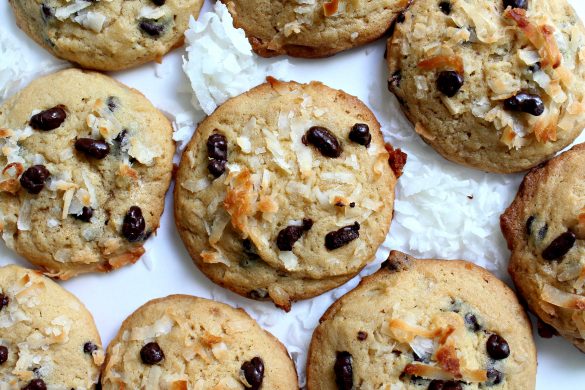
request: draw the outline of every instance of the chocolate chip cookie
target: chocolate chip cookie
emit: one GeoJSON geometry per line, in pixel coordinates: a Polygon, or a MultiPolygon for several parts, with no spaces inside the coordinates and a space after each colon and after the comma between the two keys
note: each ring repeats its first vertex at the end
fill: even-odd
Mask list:
{"type": "Polygon", "coordinates": [[[525,170],[541,163],[571,143],[581,132],[585,124],[585,30],[576,13],[566,0],[496,1],[462,0],[455,1],[421,0],[415,2],[404,14],[388,44],[389,89],[395,94],[418,134],[444,157],[454,162],[491,172],[507,173],[525,170]]]}
{"type": "Polygon", "coordinates": [[[77,298],[46,277],[36,272],[13,265],[0,267],[0,388],[33,390],[52,389],[94,389],[99,379],[100,368],[104,360],[104,352],[101,345],[101,341],[92,316],[77,298]]]}
{"type": "Polygon", "coordinates": [[[465,261],[419,260],[393,250],[388,259],[374,275],[364,278],[360,285],[333,304],[323,316],[313,335],[307,363],[307,390],[390,388],[430,390],[496,389],[529,390],[535,388],[536,374],[536,352],[529,320],[513,292],[504,284],[484,269],[465,261]]]}
{"type": "Polygon", "coordinates": [[[0,107],[0,233],[6,245],[52,276],[64,279],[86,272],[107,271],[136,262],[144,252],[143,243],[158,227],[171,176],[174,147],[170,123],[144,96],[104,75],[72,69],[59,72],[36,80],[0,107]]]}
{"type": "Polygon", "coordinates": [[[175,295],[147,302],[125,320],[117,335],[108,347],[106,361],[102,376],[102,389],[140,389],[270,389],[281,390],[298,389],[297,377],[294,365],[285,348],[274,336],[264,330],[241,309],[235,309],[225,304],[185,295],[175,295]]]}
{"type": "MultiPolygon", "coordinates": [[[[215,282],[245,296],[271,299],[281,307],[289,308],[291,301],[311,297],[342,284],[356,274],[370,261],[387,234],[392,214],[396,177],[389,164],[390,153],[385,148],[378,122],[368,108],[356,98],[318,83],[301,84],[270,79],[267,83],[228,101],[201,123],[183,155],[177,175],[175,191],[175,213],[178,230],[191,256],[203,272],[215,282]]],[[[403,153],[391,150],[393,155],[403,153]]]]}
{"type": "Polygon", "coordinates": [[[203,4],[203,0],[46,0],[10,0],[18,26],[34,40],[57,57],[77,63],[85,68],[107,71],[124,69],[155,60],[160,62],[164,54],[183,43],[183,34],[187,28],[190,16],[197,17],[203,4]]]}
{"type": "Polygon", "coordinates": [[[524,298],[533,312],[546,323],[550,325],[585,353],[585,172],[583,168],[585,161],[585,144],[580,144],[530,172],[525,178],[514,201],[501,217],[501,228],[512,252],[509,267],[509,271],[519,292],[524,298]]]}
{"type": "Polygon", "coordinates": [[[244,29],[255,52],[264,57],[286,54],[297,57],[312,58],[329,56],[341,51],[368,43],[380,37],[391,27],[394,20],[399,17],[400,13],[413,0],[350,0],[346,1],[334,0],[305,0],[283,1],[257,0],[222,0],[228,7],[234,19],[235,26],[244,29]]]}

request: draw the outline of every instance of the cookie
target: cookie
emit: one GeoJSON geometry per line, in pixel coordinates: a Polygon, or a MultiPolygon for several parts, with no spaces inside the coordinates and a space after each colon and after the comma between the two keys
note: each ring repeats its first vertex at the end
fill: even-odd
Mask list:
{"type": "Polygon", "coordinates": [[[268,57],[285,54],[297,57],[313,58],[330,56],[341,51],[363,45],[379,38],[387,31],[403,9],[407,7],[411,0],[377,0],[369,1],[359,0],[341,1],[337,0],[297,1],[243,0],[222,0],[228,7],[234,19],[234,26],[244,30],[255,52],[261,56],[268,57]]]}
{"type": "Polygon", "coordinates": [[[10,0],[17,25],[36,42],[58,57],[76,63],[85,68],[107,71],[121,70],[155,60],[160,62],[165,54],[174,48],[183,45],[183,34],[188,27],[190,16],[197,18],[204,0],[97,0],[93,1],[75,0],[10,0]]]}
{"type": "Polygon", "coordinates": [[[415,1],[404,14],[404,20],[396,25],[394,34],[388,42],[389,89],[396,95],[405,113],[422,139],[448,160],[489,172],[506,173],[522,171],[538,165],[571,143],[581,132],[585,124],[585,38],[583,24],[566,0],[496,1],[464,0],[443,1],[434,0],[415,1]],[[509,4],[524,8],[510,8],[509,4]]]}
{"type": "MultiPolygon", "coordinates": [[[[286,308],[293,301],[310,297],[342,284],[356,274],[370,261],[387,234],[392,214],[396,177],[388,163],[390,154],[385,148],[379,124],[369,109],[355,97],[316,82],[301,84],[270,79],[270,81],[228,101],[201,123],[185,151],[178,171],[175,189],[175,219],[180,234],[191,256],[202,271],[214,281],[240,294],[252,297],[267,297],[286,308]]],[[[399,151],[392,150],[392,155],[406,156],[399,151]]]]}
{"type": "Polygon", "coordinates": [[[171,124],[143,95],[102,74],[71,69],[59,72],[36,80],[0,107],[0,230],[5,244],[51,276],[66,279],[84,272],[107,271],[136,262],[144,252],[143,243],[158,227],[171,176],[174,147],[171,124]]]}
{"type": "Polygon", "coordinates": [[[201,298],[184,295],[173,295],[168,297],[150,301],[138,309],[124,321],[117,335],[108,347],[102,379],[102,389],[141,388],[181,389],[299,389],[294,365],[285,348],[276,338],[261,328],[243,309],[235,309],[225,304],[201,298]]]}
{"type": "Polygon", "coordinates": [[[448,389],[452,390],[491,389],[528,390],[535,388],[536,374],[536,353],[530,322],[514,294],[507,286],[484,269],[466,261],[444,260],[419,260],[393,250],[388,259],[374,275],[364,278],[360,285],[335,302],[324,314],[312,337],[307,365],[307,389],[373,389],[390,388],[430,390],[448,389]]]}
{"type": "Polygon", "coordinates": [[[101,340],[92,316],[77,298],[54,282],[37,272],[13,265],[0,267],[0,389],[94,389],[98,381],[100,370],[104,357],[101,340]]]}
{"type": "Polygon", "coordinates": [[[509,271],[518,290],[527,303],[530,310],[546,323],[555,328],[558,332],[585,353],[585,267],[583,263],[585,259],[585,172],[583,168],[585,161],[585,144],[580,144],[528,173],[521,185],[518,194],[510,206],[501,217],[501,227],[511,253],[509,271]]]}

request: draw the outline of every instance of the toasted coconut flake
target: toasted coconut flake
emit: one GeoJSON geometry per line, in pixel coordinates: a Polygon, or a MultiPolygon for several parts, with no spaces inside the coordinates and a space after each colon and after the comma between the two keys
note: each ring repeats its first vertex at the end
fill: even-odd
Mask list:
{"type": "Polygon", "coordinates": [[[585,297],[578,295],[562,291],[548,284],[545,284],[541,293],[541,299],[555,306],[574,310],[585,311],[585,297]]]}
{"type": "Polygon", "coordinates": [[[451,374],[456,378],[462,378],[461,370],[459,358],[457,356],[457,352],[452,344],[441,346],[436,352],[435,356],[438,363],[443,369],[451,374]]]}
{"type": "Polygon", "coordinates": [[[393,336],[397,341],[405,343],[411,343],[417,335],[424,338],[433,339],[438,334],[434,331],[428,330],[422,327],[415,325],[410,324],[402,319],[392,319],[388,325],[390,331],[393,336]]]}
{"type": "Polygon", "coordinates": [[[171,318],[165,315],[150,326],[136,327],[132,329],[129,336],[129,340],[136,341],[142,341],[156,338],[170,333],[175,323],[171,318]]]}
{"type": "Polygon", "coordinates": [[[222,235],[225,228],[230,221],[230,217],[226,212],[221,211],[215,218],[212,225],[209,240],[209,242],[212,246],[220,241],[222,235]]]}
{"type": "Polygon", "coordinates": [[[281,260],[286,270],[291,271],[298,269],[299,261],[298,262],[298,257],[291,251],[281,251],[278,255],[279,260],[281,260]]]}
{"type": "Polygon", "coordinates": [[[227,265],[228,267],[231,265],[228,259],[227,259],[218,251],[203,251],[200,255],[203,262],[209,264],[217,264],[219,263],[227,265]]]}
{"type": "Polygon", "coordinates": [[[464,66],[463,61],[461,57],[456,55],[438,55],[422,61],[418,63],[418,67],[424,70],[429,71],[439,69],[451,69],[456,71],[463,76],[464,72],[464,66]]]}
{"type": "Polygon", "coordinates": [[[332,1],[325,2],[323,3],[323,7],[324,15],[327,17],[335,15],[338,11],[339,7],[339,0],[330,0],[332,1]]]}
{"type": "Polygon", "coordinates": [[[273,197],[262,195],[259,200],[258,209],[263,213],[274,213],[278,212],[279,208],[279,204],[275,201],[273,197]]]}
{"type": "Polygon", "coordinates": [[[480,41],[484,43],[492,43],[496,42],[502,38],[502,26],[497,22],[498,18],[494,18],[491,11],[491,4],[483,2],[476,2],[475,4],[471,4],[465,1],[458,2],[458,4],[473,22],[475,29],[475,34],[480,41]]]}
{"type": "Polygon", "coordinates": [[[268,289],[268,293],[270,297],[277,306],[281,308],[287,312],[291,310],[291,300],[290,296],[284,289],[280,287],[276,284],[272,284],[268,289]]]}
{"type": "Polygon", "coordinates": [[[394,149],[392,145],[386,142],[385,147],[389,155],[388,162],[397,179],[402,175],[404,167],[407,161],[407,154],[403,152],[400,148],[394,149]]]}
{"type": "Polygon", "coordinates": [[[197,180],[190,179],[185,181],[181,183],[181,186],[187,190],[193,193],[197,193],[204,190],[208,188],[211,184],[210,180],[208,178],[205,178],[197,180]]]}
{"type": "Polygon", "coordinates": [[[432,141],[433,140],[437,137],[436,136],[429,133],[427,129],[419,122],[418,121],[415,125],[415,132],[424,138],[432,141]]]}
{"type": "Polygon", "coordinates": [[[557,109],[555,112],[552,112],[548,115],[538,120],[534,126],[533,131],[537,141],[540,143],[544,143],[557,140],[557,123],[559,114],[557,109]]]}
{"type": "Polygon", "coordinates": [[[229,189],[227,190],[226,197],[223,203],[225,209],[231,216],[231,225],[242,232],[247,232],[248,217],[253,215],[255,212],[254,204],[257,197],[254,191],[250,171],[247,169],[243,169],[229,184],[229,189]]]}
{"type": "Polygon", "coordinates": [[[433,380],[433,379],[442,380],[461,380],[472,383],[481,383],[487,380],[487,370],[471,370],[463,369],[461,373],[461,377],[456,377],[452,374],[444,370],[440,367],[419,363],[413,363],[407,365],[404,370],[406,374],[414,376],[419,376],[423,378],[433,380]]]}

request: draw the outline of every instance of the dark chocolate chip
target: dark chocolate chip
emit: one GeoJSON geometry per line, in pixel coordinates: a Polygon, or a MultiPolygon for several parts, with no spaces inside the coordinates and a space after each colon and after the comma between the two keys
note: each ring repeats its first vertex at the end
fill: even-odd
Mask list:
{"type": "Polygon", "coordinates": [[[0,365],[4,364],[8,359],[8,348],[4,346],[0,346],[0,365]]]}
{"type": "Polygon", "coordinates": [[[128,131],[127,129],[123,129],[114,139],[114,141],[120,144],[124,143],[126,141],[127,133],[128,135],[128,131]]]}
{"type": "Polygon", "coordinates": [[[439,74],[436,82],[437,88],[439,91],[448,97],[452,97],[456,95],[464,84],[464,80],[462,76],[458,73],[454,71],[441,71],[439,74]]]}
{"type": "Polygon", "coordinates": [[[94,211],[91,207],[84,206],[80,214],[73,215],[74,218],[84,222],[90,222],[91,219],[93,215],[94,211]]]}
{"type": "Polygon", "coordinates": [[[487,370],[487,385],[490,386],[497,385],[501,383],[503,379],[503,373],[493,368],[491,368],[487,370]]]}
{"type": "Polygon", "coordinates": [[[352,390],[353,386],[353,376],[352,359],[352,355],[346,351],[341,352],[337,352],[336,356],[336,360],[334,366],[335,379],[337,386],[338,390],[352,390]]]}
{"type": "Polygon", "coordinates": [[[109,96],[106,101],[108,108],[111,112],[114,112],[119,105],[120,103],[118,98],[114,96],[109,96]]]}
{"type": "Polygon", "coordinates": [[[545,109],[544,104],[542,100],[538,95],[521,92],[514,96],[504,100],[504,109],[510,111],[514,111],[527,113],[534,116],[538,116],[542,115],[545,109]]]}
{"type": "Polygon", "coordinates": [[[295,242],[299,240],[305,232],[311,229],[313,222],[311,219],[303,219],[303,226],[289,226],[283,229],[278,233],[277,238],[277,247],[282,251],[291,251],[295,242]]]}
{"type": "Polygon", "coordinates": [[[403,12],[400,12],[392,21],[387,31],[387,33],[390,37],[391,36],[393,35],[397,24],[403,23],[405,20],[405,16],[403,12]]]}
{"type": "Polygon", "coordinates": [[[0,311],[10,303],[10,300],[8,296],[4,294],[0,294],[0,311]]]}
{"type": "Polygon", "coordinates": [[[75,149],[89,157],[97,159],[102,159],[106,157],[110,152],[110,148],[106,141],[99,140],[95,140],[90,138],[78,138],[75,143],[75,149]]]}
{"type": "Polygon", "coordinates": [[[367,339],[368,335],[368,333],[364,331],[358,331],[357,338],[359,341],[363,341],[367,339]]]}
{"type": "Polygon", "coordinates": [[[532,226],[535,220],[535,216],[531,216],[527,219],[526,224],[526,233],[529,237],[531,234],[532,230],[532,226]]]}
{"type": "Polygon", "coordinates": [[[349,134],[349,139],[356,143],[364,146],[369,147],[371,141],[371,137],[370,130],[368,125],[363,123],[356,123],[352,128],[349,134]]]}
{"type": "Polygon", "coordinates": [[[215,134],[210,135],[207,141],[207,147],[208,157],[213,159],[222,160],[227,160],[228,145],[226,137],[224,135],[217,133],[213,133],[215,134]]]}
{"type": "Polygon", "coordinates": [[[324,157],[335,158],[340,156],[342,152],[342,148],[336,136],[326,128],[318,126],[314,126],[307,131],[305,135],[306,142],[316,147],[324,157]]]}
{"type": "Polygon", "coordinates": [[[149,342],[142,347],[140,351],[140,355],[141,359],[144,364],[153,365],[158,363],[162,361],[165,357],[164,353],[160,347],[157,342],[149,342]]]}
{"type": "Polygon", "coordinates": [[[559,236],[551,242],[549,246],[542,252],[542,257],[546,260],[553,261],[551,260],[556,260],[566,255],[569,251],[574,245],[576,241],[576,237],[574,233],[570,231],[567,231],[559,236]]]}
{"type": "Polygon", "coordinates": [[[161,6],[165,4],[166,0],[151,0],[152,2],[153,3],[158,6],[161,6]]]}
{"type": "Polygon", "coordinates": [[[508,7],[515,8],[527,9],[528,7],[527,0],[503,0],[503,4],[505,9],[508,7]]]}
{"type": "Polygon", "coordinates": [[[226,165],[227,161],[225,160],[211,159],[208,163],[208,170],[211,175],[216,178],[220,177],[225,171],[226,169],[226,165]]]}
{"type": "Polygon", "coordinates": [[[41,379],[33,379],[33,380],[29,382],[26,386],[21,389],[23,390],[46,390],[47,388],[45,382],[41,379]]]}
{"type": "MultiPolygon", "coordinates": [[[[245,239],[242,241],[243,249],[244,247],[244,252],[249,259],[255,259],[259,258],[259,256],[256,251],[255,247],[250,239],[245,239]]],[[[247,262],[246,265],[250,265],[247,262]]]]}
{"type": "Polygon", "coordinates": [[[42,4],[41,7],[41,13],[44,20],[46,20],[50,19],[53,15],[53,9],[49,6],[45,4],[42,4]]]}
{"type": "Polygon", "coordinates": [[[400,70],[398,70],[393,73],[393,75],[389,78],[388,82],[388,86],[390,90],[399,88],[401,83],[401,79],[402,75],[400,70]]]}
{"type": "Polygon", "coordinates": [[[357,221],[352,225],[346,226],[339,229],[335,231],[329,232],[325,237],[325,245],[328,250],[334,250],[344,246],[350,242],[360,237],[359,236],[360,225],[357,221]]]}
{"type": "Polygon", "coordinates": [[[350,202],[349,206],[351,207],[349,208],[353,208],[357,205],[356,204],[355,202],[350,202]]]}
{"type": "Polygon", "coordinates": [[[413,357],[413,360],[417,362],[428,363],[430,362],[430,354],[425,354],[427,355],[420,356],[415,352],[412,353],[413,357]]]}
{"type": "Polygon", "coordinates": [[[537,331],[540,337],[548,339],[558,335],[558,331],[550,325],[544,322],[539,318],[537,320],[537,331]]]}
{"type": "Polygon", "coordinates": [[[311,229],[314,224],[314,222],[312,219],[308,218],[303,218],[302,221],[302,225],[304,230],[307,231],[311,229]]]}
{"type": "Polygon", "coordinates": [[[144,232],[146,227],[144,218],[140,207],[136,206],[131,206],[124,218],[122,228],[122,234],[128,241],[133,242],[137,241],[143,238],[144,232]]]}
{"type": "Polygon", "coordinates": [[[428,390],[462,390],[463,388],[460,382],[453,381],[433,380],[429,383],[428,390]]]}
{"type": "Polygon", "coordinates": [[[98,349],[98,348],[94,343],[90,342],[86,342],[83,347],[84,354],[85,353],[91,355],[92,353],[98,349]]]}
{"type": "Polygon", "coordinates": [[[451,3],[448,1],[442,1],[439,3],[439,7],[442,12],[446,15],[450,15],[452,9],[451,7],[451,3]]]}
{"type": "Polygon", "coordinates": [[[510,354],[510,349],[508,344],[506,340],[502,337],[496,334],[492,334],[488,339],[486,343],[486,347],[488,354],[492,359],[497,360],[501,360],[507,358],[510,354]]]}
{"type": "Polygon", "coordinates": [[[41,112],[32,116],[29,122],[30,126],[35,129],[40,130],[47,131],[55,129],[59,127],[65,120],[67,116],[63,106],[59,105],[41,112]]]}
{"type": "Polygon", "coordinates": [[[534,64],[529,66],[529,68],[530,72],[534,73],[540,70],[541,70],[541,64],[542,63],[538,62],[534,64]]]}
{"type": "Polygon", "coordinates": [[[162,35],[165,28],[163,24],[157,21],[149,19],[142,19],[139,23],[139,27],[143,32],[151,37],[156,38],[162,35]]]}
{"type": "Polygon", "coordinates": [[[479,332],[482,328],[480,324],[479,324],[476,316],[475,315],[471,313],[467,313],[464,317],[465,323],[467,328],[472,331],[475,332],[479,332]]]}
{"type": "Polygon", "coordinates": [[[263,381],[264,373],[264,365],[262,359],[259,357],[255,357],[249,361],[244,362],[241,367],[241,369],[247,382],[250,385],[245,387],[248,389],[257,390],[261,387],[263,381]]]}
{"type": "Polygon", "coordinates": [[[50,176],[50,172],[46,168],[44,165],[35,165],[30,167],[21,175],[20,179],[20,183],[22,187],[32,194],[38,194],[43,188],[46,181],[50,176]]]}

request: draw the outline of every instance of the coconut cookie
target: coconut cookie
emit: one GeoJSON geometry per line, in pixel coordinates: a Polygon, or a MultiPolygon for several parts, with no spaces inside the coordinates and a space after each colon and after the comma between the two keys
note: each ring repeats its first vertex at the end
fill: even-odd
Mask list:
{"type": "Polygon", "coordinates": [[[452,161],[486,171],[504,173],[522,171],[537,165],[568,145],[580,134],[585,124],[585,31],[582,23],[566,0],[499,0],[495,1],[467,0],[442,1],[434,0],[415,1],[404,14],[404,21],[396,25],[395,33],[388,43],[389,89],[396,95],[417,133],[444,157],[452,161]]]}
{"type": "MultiPolygon", "coordinates": [[[[285,83],[271,79],[267,83],[228,101],[201,123],[183,155],[177,175],[175,191],[175,211],[178,230],[196,264],[214,281],[243,295],[271,299],[281,306],[288,307],[291,301],[310,297],[339,285],[353,276],[370,261],[387,234],[391,218],[396,177],[388,163],[390,155],[385,148],[379,125],[372,113],[357,98],[315,82],[309,84],[285,83]]],[[[392,155],[404,156],[401,152],[392,150],[392,155]]]]}
{"type": "Polygon", "coordinates": [[[382,36],[390,27],[401,11],[408,6],[411,0],[311,0],[272,1],[268,0],[222,0],[228,7],[234,19],[234,26],[244,30],[255,52],[264,57],[286,54],[297,57],[312,58],[329,56],[341,51],[368,43],[382,36]]]}
{"type": "Polygon", "coordinates": [[[174,48],[183,44],[183,34],[188,27],[190,16],[197,17],[204,0],[92,0],[10,0],[18,26],[34,40],[57,57],[77,63],[85,68],[107,71],[118,70],[136,66],[153,60],[160,61],[162,56],[174,48]]]}
{"type": "Polygon", "coordinates": [[[535,388],[536,374],[536,353],[529,320],[512,291],[487,271],[466,261],[419,260],[394,250],[377,273],[363,279],[360,285],[333,304],[323,316],[312,337],[307,365],[307,390],[391,388],[430,390],[451,390],[492,389],[527,390],[535,388]]]}
{"type": "Polygon", "coordinates": [[[92,316],[77,298],[49,279],[36,272],[13,265],[0,267],[0,388],[33,390],[52,389],[94,389],[99,379],[100,368],[104,360],[104,352],[101,345],[101,341],[92,316]]]}
{"type": "Polygon", "coordinates": [[[5,244],[52,276],[64,279],[86,272],[107,271],[135,262],[144,252],[143,243],[157,229],[171,175],[174,147],[170,123],[144,96],[104,75],[72,69],[56,73],[36,80],[0,107],[0,229],[5,244]]]}
{"type": "Polygon", "coordinates": [[[274,336],[264,330],[242,309],[235,309],[225,304],[201,298],[184,295],[173,295],[146,303],[125,320],[117,335],[108,347],[105,367],[102,376],[102,389],[140,388],[167,389],[279,389],[283,390],[298,389],[297,377],[294,365],[285,348],[274,336]]]}
{"type": "Polygon", "coordinates": [[[585,174],[583,168],[585,161],[585,144],[580,144],[532,171],[526,176],[514,201],[501,217],[501,228],[512,253],[509,266],[509,270],[516,286],[532,311],[546,323],[550,325],[581,350],[585,352],[585,174]]]}

